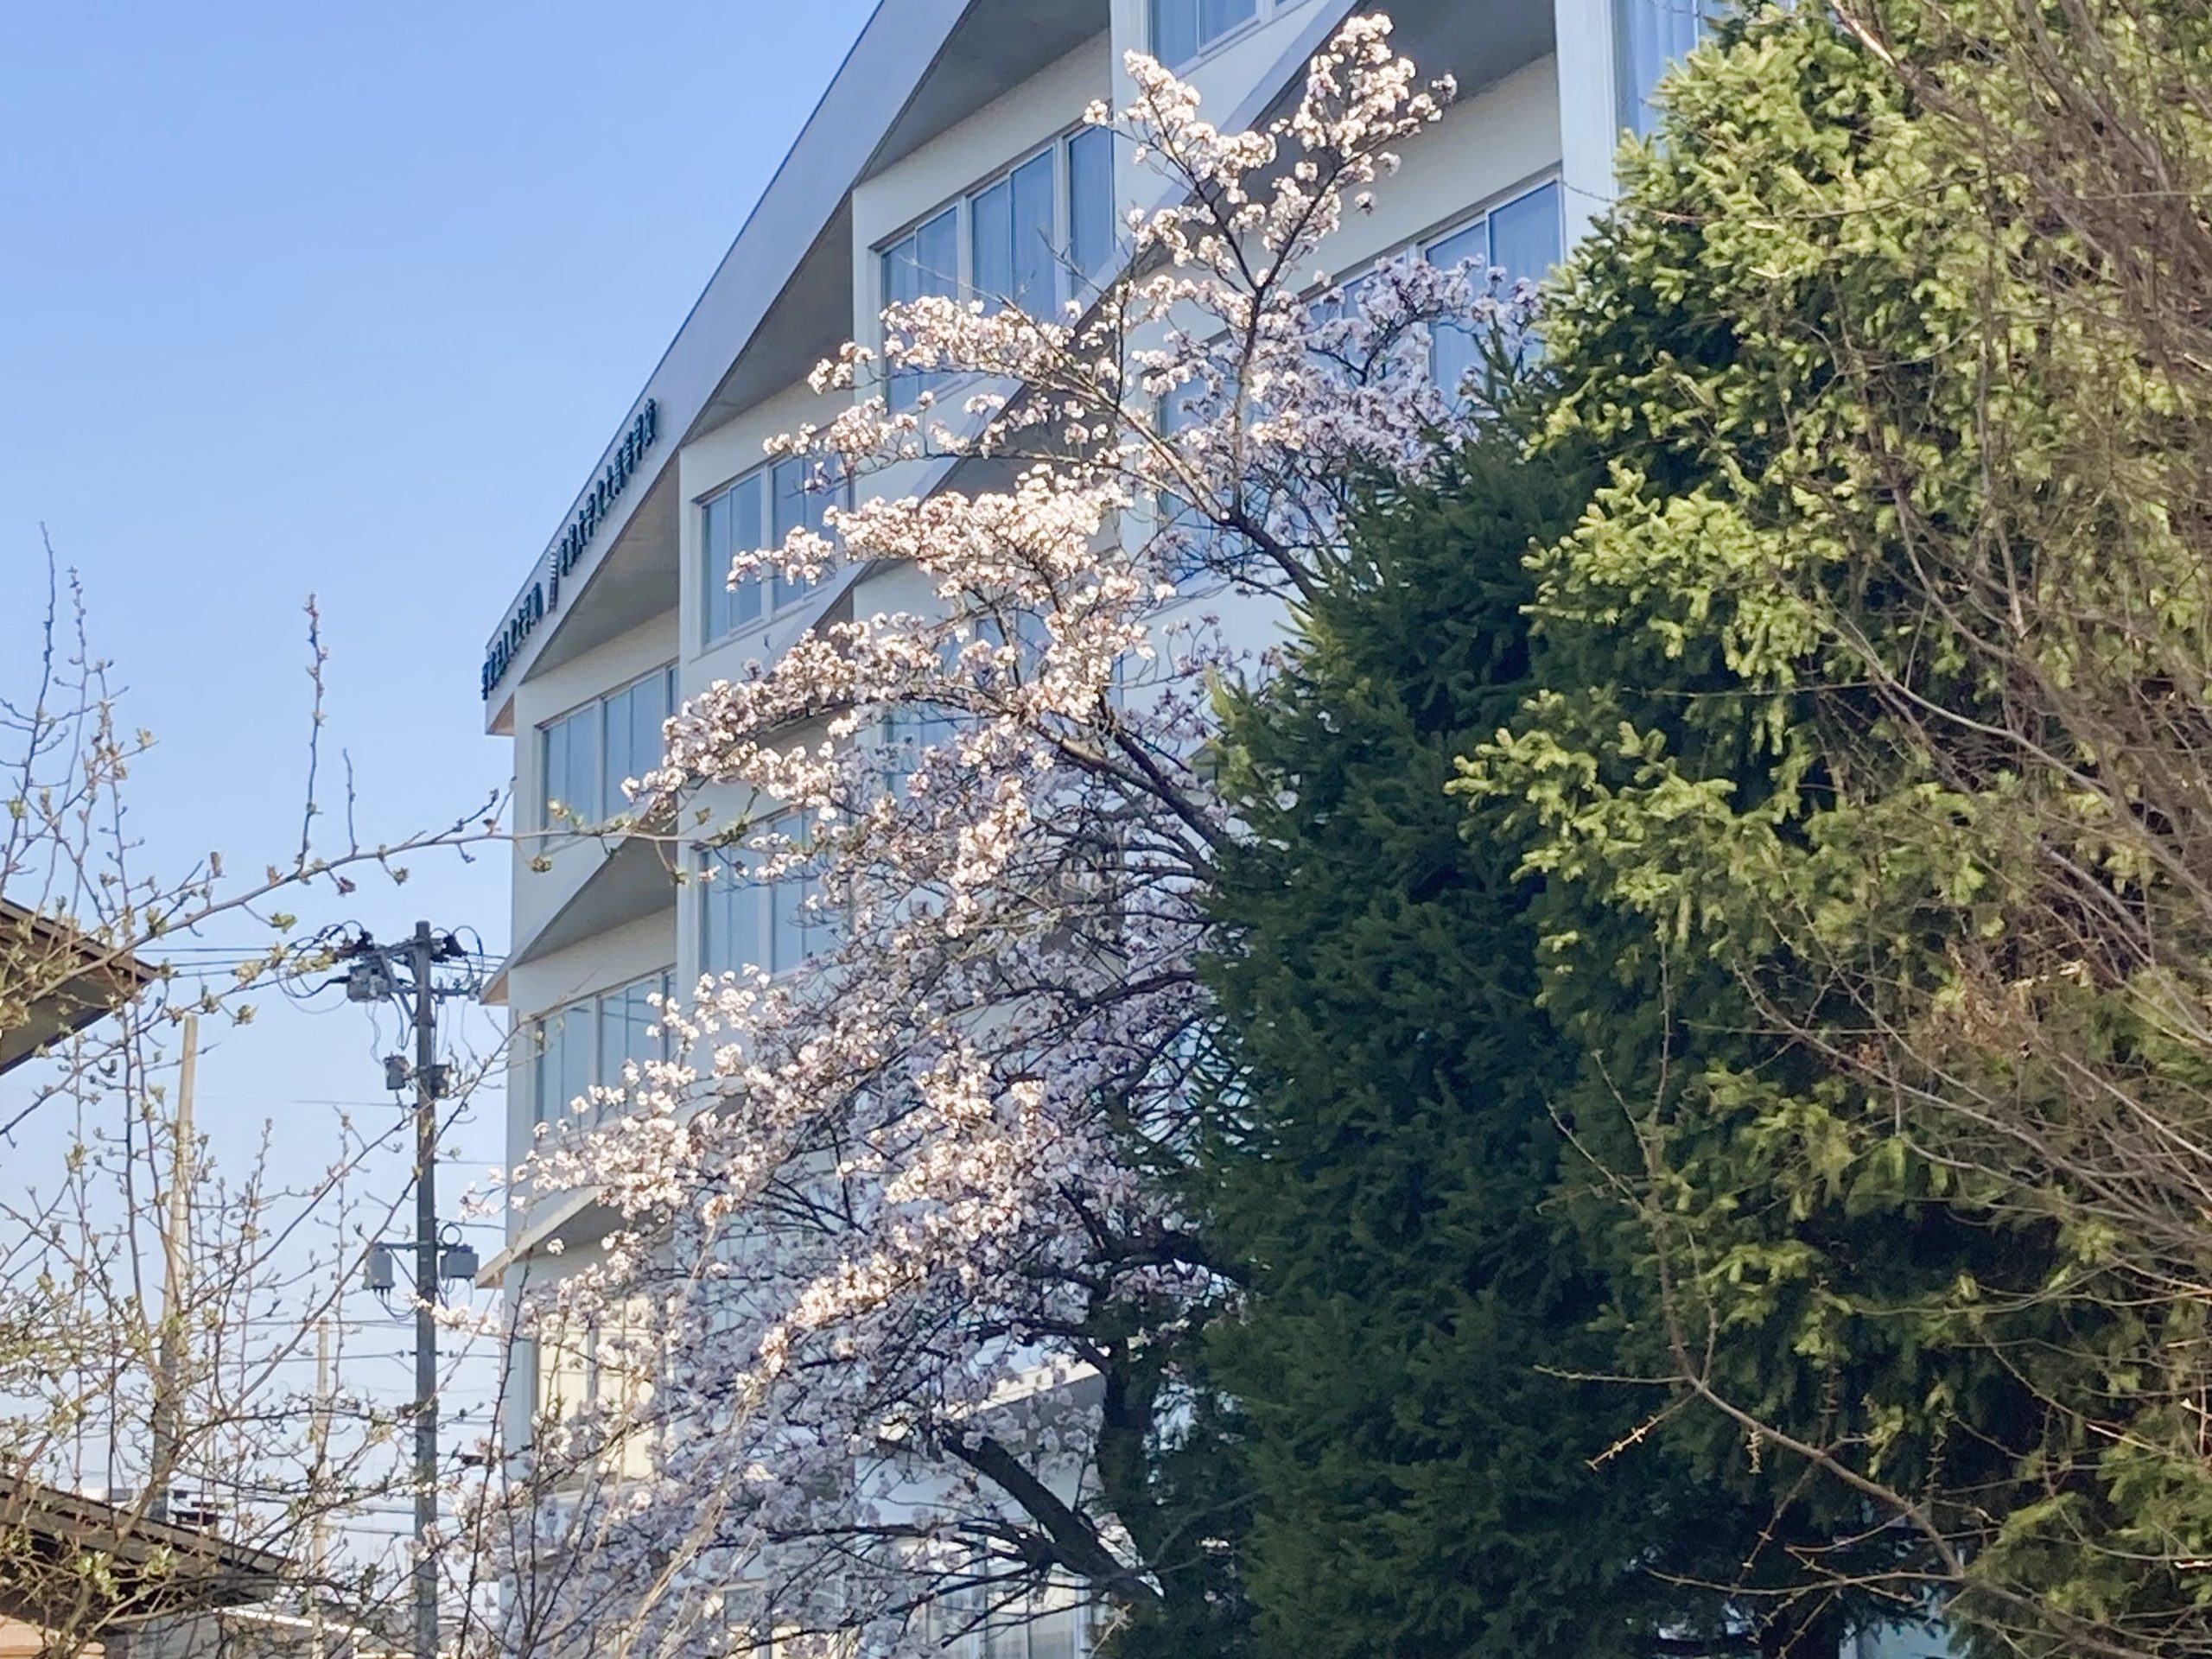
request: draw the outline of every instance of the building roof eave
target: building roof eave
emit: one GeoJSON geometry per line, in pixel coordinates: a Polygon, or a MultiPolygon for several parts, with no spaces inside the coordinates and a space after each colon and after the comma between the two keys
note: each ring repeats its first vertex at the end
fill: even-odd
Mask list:
{"type": "MultiPolygon", "coordinates": [[[[627,412],[561,522],[564,534],[646,404],[655,404],[660,435],[643,471],[617,501],[563,584],[579,593],[624,530],[636,505],[666,468],[740,353],[826,226],[834,219],[963,16],[980,0],[900,0],[877,7],[627,412]]],[[[556,608],[550,621],[533,624],[508,663],[483,687],[487,731],[512,726],[512,694],[560,621],[556,608]]],[[[541,554],[494,629],[494,642],[508,630],[510,619],[526,613],[545,562],[541,554]]]]}
{"type": "Polygon", "coordinates": [[[0,898],[0,1073],[30,1059],[136,999],[158,976],[125,946],[106,944],[67,921],[0,898]]]}

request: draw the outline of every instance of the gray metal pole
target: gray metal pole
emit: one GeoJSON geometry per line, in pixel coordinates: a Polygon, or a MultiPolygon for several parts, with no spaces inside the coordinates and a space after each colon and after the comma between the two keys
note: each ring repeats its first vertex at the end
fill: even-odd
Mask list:
{"type": "Polygon", "coordinates": [[[437,1128],[434,1069],[436,1063],[433,936],[428,921],[416,925],[410,948],[415,990],[416,1175],[416,1393],[415,1619],[414,1659],[437,1659],[438,1633],[437,1577],[430,1544],[438,1518],[437,1482],[439,1457],[436,1328],[431,1308],[438,1292],[438,1228],[435,1185],[437,1128]]]}

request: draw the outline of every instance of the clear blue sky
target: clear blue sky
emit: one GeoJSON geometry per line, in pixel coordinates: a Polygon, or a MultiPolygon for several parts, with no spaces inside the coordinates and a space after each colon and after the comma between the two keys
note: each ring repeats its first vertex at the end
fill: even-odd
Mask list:
{"type": "MultiPolygon", "coordinates": [[[[391,838],[456,814],[506,776],[505,745],[482,736],[476,683],[484,640],[859,30],[871,0],[678,0],[647,6],[467,0],[459,5],[77,0],[8,8],[0,23],[0,696],[23,690],[42,523],[88,588],[97,644],[130,688],[124,718],[155,728],[162,747],[133,781],[135,810],[152,861],[175,868],[211,847],[255,869],[295,842],[308,708],[301,602],[316,594],[332,657],[326,761],[347,748],[359,781],[364,836],[391,838]]],[[[379,1100],[375,1042],[356,1010],[307,1017],[278,1005],[255,1027],[224,1036],[201,1071],[201,1116],[221,1152],[274,1115],[282,1156],[315,1157],[327,1100],[379,1100]]],[[[384,934],[423,913],[505,946],[507,859],[498,850],[472,868],[430,863],[403,893],[365,886],[357,910],[384,934]]],[[[480,1163],[498,1157],[498,1102],[487,1099],[466,1142],[480,1163]]],[[[25,1171],[38,1139],[0,1160],[25,1171]]]]}

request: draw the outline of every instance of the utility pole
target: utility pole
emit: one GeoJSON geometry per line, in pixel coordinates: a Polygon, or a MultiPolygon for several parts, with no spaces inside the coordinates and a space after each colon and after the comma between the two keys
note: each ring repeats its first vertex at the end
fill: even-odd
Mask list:
{"type": "Polygon", "coordinates": [[[438,1129],[436,1103],[442,1072],[436,1061],[435,966],[442,953],[428,921],[417,921],[409,946],[414,991],[416,1115],[416,1465],[415,1659],[436,1659],[438,1643],[437,1574],[430,1543],[438,1519],[439,1403],[437,1395],[436,1327],[433,1310],[440,1281],[435,1179],[438,1129]]]}
{"type": "Polygon", "coordinates": [[[183,1018],[169,1188],[162,1230],[164,1285],[161,1326],[157,1343],[156,1388],[152,1428],[152,1468],[147,1513],[155,1522],[168,1521],[180,1438],[181,1351],[185,1319],[182,1306],[188,1264],[198,1021],[197,1014],[187,1014],[183,1018]]]}
{"type": "MultiPolygon", "coordinates": [[[[397,1054],[385,1058],[386,1085],[397,1091],[413,1084],[415,1224],[411,1241],[415,1296],[415,1500],[414,1623],[412,1659],[437,1659],[439,1646],[438,1575],[433,1544],[439,1513],[440,1416],[436,1305],[444,1278],[474,1279],[475,1255],[456,1236],[450,1245],[442,1239],[437,1211],[438,1102],[448,1091],[448,1068],[437,1059],[436,1003],[442,996],[474,995],[479,988],[473,973],[448,974],[448,983],[439,983],[438,968],[467,957],[453,934],[435,932],[427,921],[419,921],[404,944],[381,947],[365,933],[337,954],[352,964],[344,979],[348,1001],[376,1005],[402,999],[398,974],[405,974],[405,1001],[415,1036],[413,1059],[397,1054]]],[[[382,1296],[393,1289],[392,1255],[397,1242],[375,1241],[369,1249],[367,1287],[382,1296]]]]}

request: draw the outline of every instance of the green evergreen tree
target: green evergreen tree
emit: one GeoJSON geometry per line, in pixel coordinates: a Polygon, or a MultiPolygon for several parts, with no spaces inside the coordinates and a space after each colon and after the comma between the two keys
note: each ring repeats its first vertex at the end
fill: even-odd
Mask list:
{"type": "Polygon", "coordinates": [[[1355,526],[1356,560],[1306,615],[1281,684],[1236,709],[1232,782],[1253,836],[1221,884],[1224,1086],[1205,1206],[1251,1274],[1245,1312],[1211,1346],[1236,1397],[1257,1504],[1245,1585],[1275,1650],[1317,1653],[1827,1653],[1852,1630],[1939,1613],[1977,1654],[2191,1656],[2212,1650],[2212,1463],[2204,1457],[2212,1176],[2212,766],[2202,711],[2211,681],[2212,334],[2202,302],[2212,217],[2212,12],[2174,0],[1874,0],[1848,11],[1781,8],[1736,25],[1680,79],[1656,143],[1630,160],[1628,201],[1577,261],[1546,327],[1555,392],[1531,454],[1500,433],[1427,489],[1384,493],[1355,526]],[[1443,754],[1466,752],[1461,843],[1431,813],[1443,754]]]}
{"type": "MultiPolygon", "coordinates": [[[[2209,926],[2182,800],[2203,782],[2202,742],[2174,697],[2204,684],[2202,435],[2172,330],[2135,327],[2132,251],[2098,247],[2050,185],[2134,116],[2133,95],[2164,84],[2171,108],[2128,162],[2205,200],[2202,180],[2157,144],[2212,156],[2191,92],[2211,65],[2203,8],[1967,4],[1889,6],[1880,52],[1814,6],[1757,17],[1680,80],[1657,144],[1632,165],[1624,208],[1579,259],[1547,328],[1560,390],[1548,442],[1606,458],[1592,511],[1539,562],[1534,695],[1469,767],[1470,835],[1491,842],[1502,811],[1534,880],[1545,1006],[1579,1053],[1557,1099],[1593,1162],[1564,1170],[1559,1193],[1618,1300],[1618,1368],[1678,1378],[1664,1450],[1707,1484],[1806,1516],[1838,1546],[1802,1554],[1802,1593],[1885,1592],[1899,1614],[1936,1607],[1978,1651],[2185,1655],[2212,1648],[2202,1567],[2212,1509],[2202,1431],[2205,1230],[2177,1223],[2203,1172],[2186,1149],[2212,1126],[2203,1041],[2209,926]],[[2086,113],[2072,144],[2008,151],[2077,96],[2086,113]]],[[[2108,177],[2080,196],[2110,212],[2129,188],[2108,177]]]]}
{"type": "Polygon", "coordinates": [[[1216,1330],[1216,1376],[1236,1397],[1258,1507],[1246,1576],[1266,1652],[1304,1656],[1600,1656],[1779,1651],[1805,1624],[1792,1616],[1758,1630],[1734,1587],[1770,1582],[1783,1553],[1759,1558],[1765,1511],[1685,1482],[1638,1431],[1665,1399],[1616,1382],[1606,1286],[1549,1197],[1570,1154],[1550,1097],[1573,1077],[1573,1057],[1538,1007],[1535,940],[1520,851],[1501,835],[1462,835],[1461,809],[1446,796],[1456,756],[1508,721],[1530,690],[1524,608],[1535,595],[1528,554],[1565,531],[1587,501],[1594,470],[1564,447],[1532,459],[1503,427],[1475,442],[1426,483],[1380,489],[1357,519],[1345,569],[1300,619],[1296,642],[1265,691],[1231,708],[1231,795],[1250,832],[1224,870],[1216,899],[1226,944],[1208,971],[1219,997],[1230,1080],[1220,1091],[1205,1205],[1215,1239],[1249,1264],[1244,1314],[1216,1330]]]}

